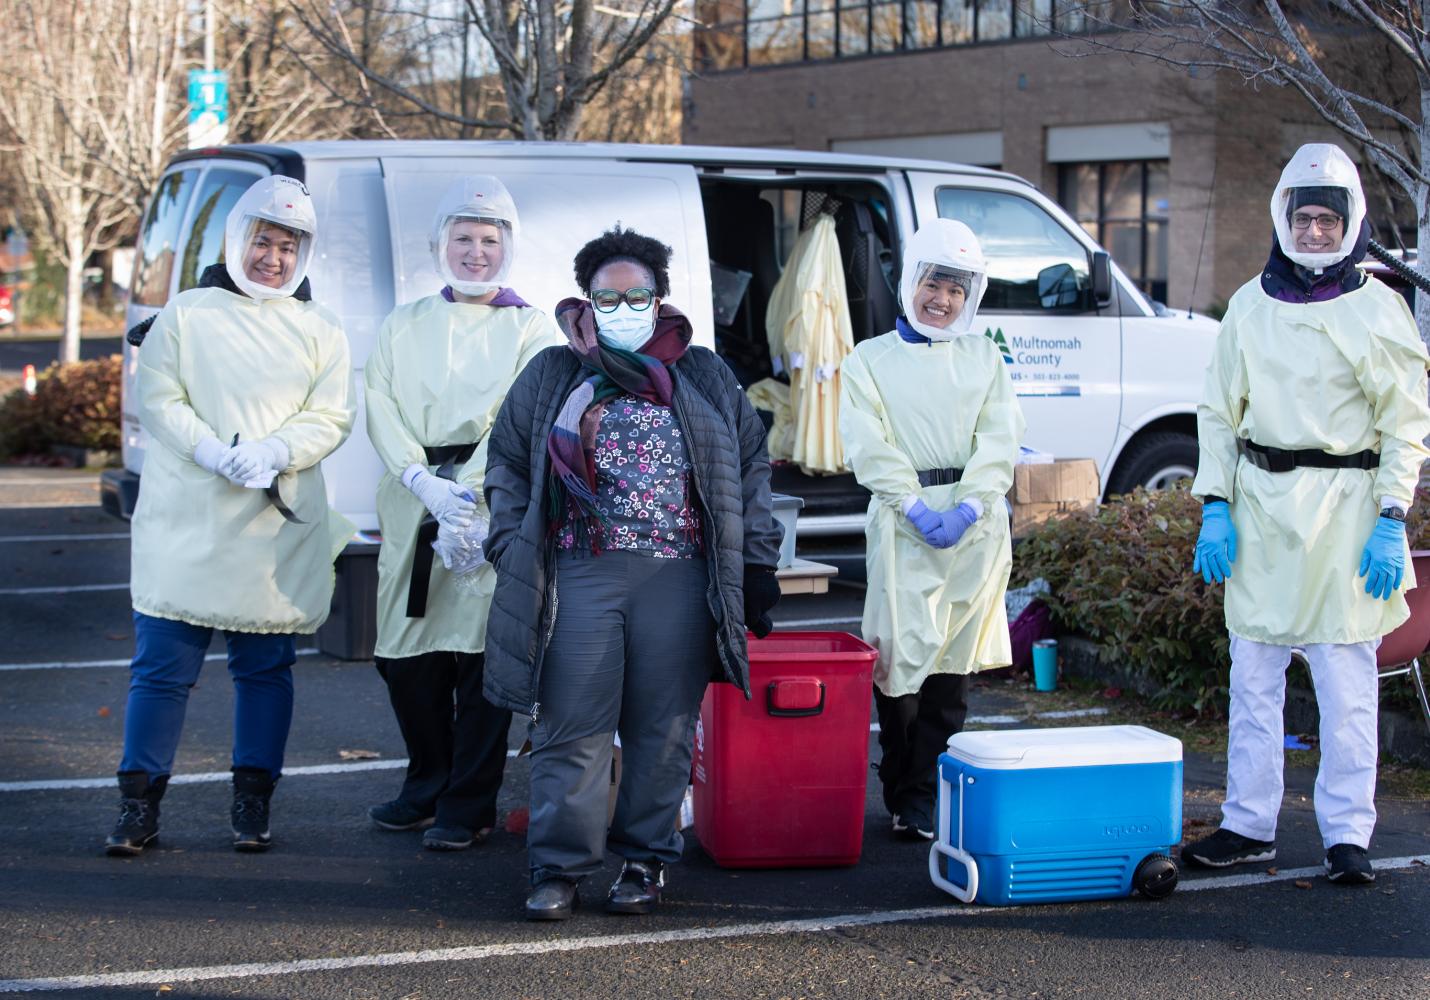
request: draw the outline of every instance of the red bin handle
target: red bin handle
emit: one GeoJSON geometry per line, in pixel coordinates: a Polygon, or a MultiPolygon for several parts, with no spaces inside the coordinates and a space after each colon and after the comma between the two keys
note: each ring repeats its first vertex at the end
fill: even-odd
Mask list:
{"type": "Polygon", "coordinates": [[[825,698],[825,684],[816,678],[792,678],[772,681],[767,685],[767,711],[770,716],[791,718],[815,716],[823,713],[825,698]]]}

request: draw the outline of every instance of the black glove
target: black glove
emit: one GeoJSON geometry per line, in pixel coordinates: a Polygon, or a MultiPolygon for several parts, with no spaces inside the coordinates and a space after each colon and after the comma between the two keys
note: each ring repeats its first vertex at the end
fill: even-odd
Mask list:
{"type": "Polygon", "coordinates": [[[758,638],[765,638],[773,630],[773,622],[767,613],[775,607],[781,596],[780,588],[774,567],[747,565],[744,570],[744,582],[743,587],[745,620],[748,628],[758,638]]]}

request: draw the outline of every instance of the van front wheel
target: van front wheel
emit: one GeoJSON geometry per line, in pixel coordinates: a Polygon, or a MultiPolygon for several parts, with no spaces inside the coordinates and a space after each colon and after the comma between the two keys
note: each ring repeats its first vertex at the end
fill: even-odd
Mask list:
{"type": "Polygon", "coordinates": [[[1198,457],[1198,444],[1195,436],[1171,431],[1158,431],[1139,436],[1125,450],[1109,480],[1106,492],[1108,496],[1129,493],[1139,485],[1148,490],[1163,490],[1171,488],[1178,480],[1195,478],[1198,457]]]}

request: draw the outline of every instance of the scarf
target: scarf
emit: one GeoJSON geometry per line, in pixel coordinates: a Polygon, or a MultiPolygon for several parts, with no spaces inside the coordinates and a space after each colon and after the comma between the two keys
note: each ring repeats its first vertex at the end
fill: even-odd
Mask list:
{"type": "Polygon", "coordinates": [[[599,553],[606,526],[596,507],[595,442],[606,403],[626,393],[666,407],[672,405],[674,385],[670,369],[686,352],[693,332],[687,318],[673,306],[660,304],[653,335],[638,353],[607,346],[597,338],[594,310],[588,300],[570,297],[557,305],[555,318],[584,369],[590,373],[570,394],[557,415],[547,443],[550,466],[547,485],[548,519],[554,533],[569,521],[579,544],[589,545],[593,554],[599,553]]]}

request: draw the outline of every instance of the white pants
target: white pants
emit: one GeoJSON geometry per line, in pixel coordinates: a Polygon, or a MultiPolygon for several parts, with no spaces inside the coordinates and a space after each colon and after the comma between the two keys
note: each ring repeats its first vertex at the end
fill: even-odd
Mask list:
{"type": "MultiPolygon", "coordinates": [[[[1361,643],[1309,645],[1303,647],[1309,662],[1320,715],[1320,765],[1314,792],[1315,812],[1325,848],[1344,843],[1368,848],[1376,817],[1374,802],[1378,745],[1378,673],[1376,657],[1379,639],[1361,643]]],[[[1227,793],[1223,808],[1222,827],[1255,840],[1274,841],[1283,790],[1285,676],[1293,647],[1264,644],[1232,635],[1227,793]]]]}

